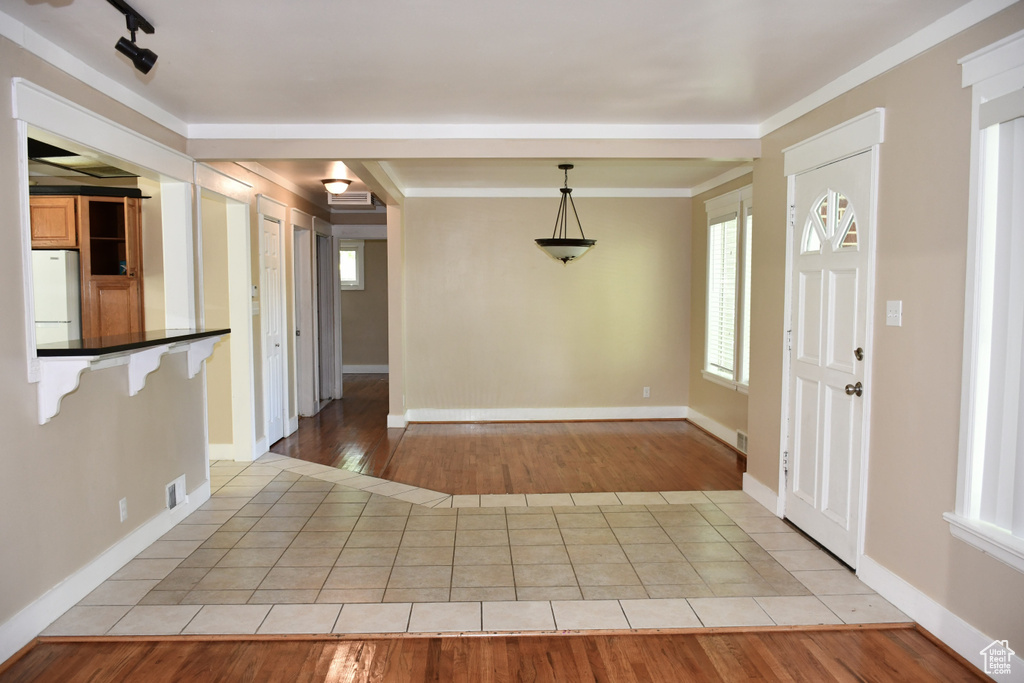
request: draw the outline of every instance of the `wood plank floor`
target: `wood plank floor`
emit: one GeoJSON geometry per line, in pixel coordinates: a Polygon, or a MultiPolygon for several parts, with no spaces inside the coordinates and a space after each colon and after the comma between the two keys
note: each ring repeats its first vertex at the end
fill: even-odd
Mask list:
{"type": "Polygon", "coordinates": [[[658,681],[906,681],[914,683],[987,680],[914,627],[849,627],[826,629],[654,634],[393,638],[383,639],[294,638],[281,640],[176,638],[65,642],[44,638],[0,674],[0,682],[49,681],[143,681],[147,683],[225,681],[438,681],[485,683],[501,681],[556,681],[560,683],[658,681]]]}
{"type": "Polygon", "coordinates": [[[609,491],[740,490],[744,462],[738,454],[686,421],[428,424],[412,424],[405,430],[385,428],[388,404],[387,375],[345,375],[345,399],[331,402],[315,417],[301,419],[297,433],[272,445],[275,453],[452,494],[543,493],[609,491]]]}
{"type": "Polygon", "coordinates": [[[282,455],[374,476],[380,476],[402,438],[404,429],[387,429],[388,399],[387,374],[347,374],[344,378],[344,399],[332,401],[315,416],[300,418],[298,432],[275,443],[270,450],[282,455]]]}
{"type": "Polygon", "coordinates": [[[437,424],[410,424],[382,478],[454,494],[548,493],[610,491],[740,490],[744,464],[737,454],[686,421],[637,421],[617,422],[437,424]]]}

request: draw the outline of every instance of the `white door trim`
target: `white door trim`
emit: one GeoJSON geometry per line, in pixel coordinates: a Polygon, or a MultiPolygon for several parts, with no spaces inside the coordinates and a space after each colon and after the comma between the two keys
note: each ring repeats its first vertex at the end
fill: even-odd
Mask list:
{"type": "Polygon", "coordinates": [[[783,513],[787,506],[786,460],[793,451],[793,436],[790,432],[790,400],[793,297],[792,282],[794,271],[793,249],[795,225],[795,175],[868,151],[871,155],[871,205],[867,208],[874,228],[867,255],[867,306],[865,324],[865,338],[870,345],[864,360],[864,376],[868,381],[868,389],[864,394],[858,518],[857,562],[864,556],[867,504],[867,489],[870,446],[871,381],[875,341],[873,330],[874,325],[876,244],[879,231],[877,216],[880,145],[884,140],[884,108],[876,108],[783,150],[784,156],[784,171],[787,176],[788,195],[787,200],[786,277],[784,311],[786,326],[783,360],[781,427],[782,454],[779,465],[779,491],[778,512],[783,513]]]}

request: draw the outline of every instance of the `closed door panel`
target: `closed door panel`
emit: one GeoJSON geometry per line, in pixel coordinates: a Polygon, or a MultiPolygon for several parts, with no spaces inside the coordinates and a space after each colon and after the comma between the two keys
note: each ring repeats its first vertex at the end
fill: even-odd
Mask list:
{"type": "Polygon", "coordinates": [[[860,533],[859,527],[863,428],[864,357],[869,310],[867,298],[868,259],[872,232],[873,178],[871,153],[863,153],[796,176],[794,184],[795,209],[792,298],[794,353],[790,369],[790,461],[787,474],[785,515],[848,564],[856,565],[860,533]]]}
{"type": "Polygon", "coordinates": [[[104,337],[114,335],[127,334],[140,329],[139,311],[140,307],[140,300],[138,282],[132,279],[116,277],[117,278],[93,278],[89,283],[91,306],[89,312],[92,335],[104,337]]]}
{"type": "Polygon", "coordinates": [[[264,217],[262,221],[263,245],[264,290],[262,300],[262,310],[264,330],[264,351],[266,362],[265,390],[268,446],[284,437],[284,372],[282,291],[283,287],[280,248],[281,224],[264,217]]]}

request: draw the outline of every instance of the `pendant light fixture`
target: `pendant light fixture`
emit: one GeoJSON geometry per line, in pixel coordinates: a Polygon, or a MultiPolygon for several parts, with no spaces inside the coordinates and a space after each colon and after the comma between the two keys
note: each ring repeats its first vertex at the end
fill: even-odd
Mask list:
{"type": "Polygon", "coordinates": [[[568,171],[573,168],[573,164],[561,164],[557,167],[565,172],[565,186],[559,190],[562,194],[560,204],[556,218],[555,227],[551,238],[541,238],[535,240],[537,244],[555,259],[561,261],[565,264],[580,257],[596,244],[596,240],[585,238],[571,195],[572,189],[568,187],[568,171]],[[569,238],[567,227],[567,210],[571,205],[580,233],[581,238],[569,238]]]}

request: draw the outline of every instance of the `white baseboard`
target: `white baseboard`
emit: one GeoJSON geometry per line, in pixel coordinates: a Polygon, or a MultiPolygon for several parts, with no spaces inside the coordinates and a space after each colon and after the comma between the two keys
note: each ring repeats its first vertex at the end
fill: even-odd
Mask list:
{"type": "Polygon", "coordinates": [[[217,444],[211,443],[209,446],[209,456],[210,460],[234,460],[235,456],[235,450],[233,444],[217,444]]]}
{"type": "Polygon", "coordinates": [[[737,430],[729,428],[706,416],[691,408],[687,408],[685,417],[691,422],[724,442],[735,448],[737,443],[737,430]]]}
{"type": "MultiPolygon", "coordinates": [[[[997,639],[1006,639],[1002,634],[987,635],[983,633],[897,575],[866,555],[862,555],[859,559],[857,576],[867,585],[979,669],[983,669],[984,661],[980,651],[997,639]]],[[[1009,675],[999,675],[998,680],[1024,682],[1024,660],[1014,654],[1009,675]]],[[[1009,603],[1006,609],[1014,609],[1009,603]]]]}
{"type": "Polygon", "coordinates": [[[185,517],[208,500],[211,494],[210,483],[207,481],[188,494],[188,500],[173,510],[165,510],[144,523],[79,570],[66,578],[0,626],[0,662],[5,661],[27,644],[55,620],[76,604],[142,551],[166,533],[185,517]]]}
{"type": "Polygon", "coordinates": [[[342,370],[343,374],[389,374],[389,365],[385,364],[383,365],[343,365],[342,370]]]}
{"type": "Polygon", "coordinates": [[[285,436],[289,436],[295,433],[298,429],[298,414],[289,418],[288,423],[288,430],[285,436]]]}
{"type": "Polygon", "coordinates": [[[266,436],[264,436],[256,441],[253,446],[253,451],[251,459],[255,460],[265,454],[269,451],[269,447],[266,436]]]}
{"type": "Polygon", "coordinates": [[[781,518],[784,512],[781,506],[781,498],[772,490],[767,486],[754,478],[750,474],[745,472],[742,478],[742,490],[749,495],[766,508],[770,510],[777,516],[781,518]]]}
{"type": "Polygon", "coordinates": [[[399,428],[403,429],[407,427],[408,421],[405,414],[389,414],[387,417],[387,428],[399,428]]]}
{"type": "Polygon", "coordinates": [[[646,407],[635,406],[629,407],[544,408],[450,409],[409,409],[405,415],[409,422],[471,422],[506,421],[513,422],[599,420],[661,419],[681,419],[686,417],[686,408],[681,406],[656,406],[646,407]]]}

